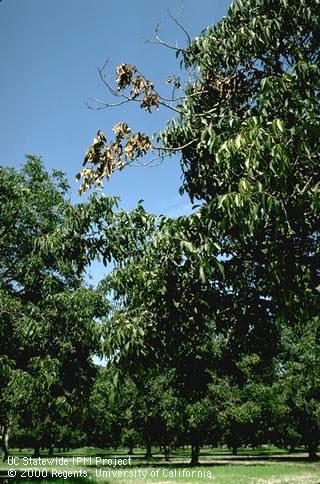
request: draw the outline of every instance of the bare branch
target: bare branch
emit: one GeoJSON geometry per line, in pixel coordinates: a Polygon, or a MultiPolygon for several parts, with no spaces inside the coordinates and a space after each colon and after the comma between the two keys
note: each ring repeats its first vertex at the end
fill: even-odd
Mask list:
{"type": "Polygon", "coordinates": [[[88,98],[88,99],[100,105],[101,106],[92,106],[88,101],[86,104],[89,109],[94,110],[100,110],[105,109],[109,107],[117,107],[129,102],[132,99],[123,99],[125,100],[118,102],[120,103],[108,103],[104,101],[91,97],[88,98]]]}
{"type": "Polygon", "coordinates": [[[202,91],[195,92],[195,93],[177,97],[176,98],[168,99],[170,98],[165,98],[158,94],[159,93],[155,91],[160,99],[167,102],[175,102],[187,99],[187,98],[199,96],[201,94],[205,94],[210,92],[207,90],[200,90],[202,91]]]}
{"type": "MultiPolygon", "coordinates": [[[[178,26],[184,33],[186,35],[188,42],[189,46],[191,43],[191,38],[189,34],[185,28],[183,26],[177,19],[178,16],[180,12],[177,13],[176,17],[173,16],[169,9],[167,9],[167,12],[170,17],[178,26]]],[[[180,10],[181,12],[181,9],[180,10]]]]}
{"type": "Polygon", "coordinates": [[[99,76],[102,81],[105,85],[112,95],[117,96],[121,96],[121,94],[112,87],[111,84],[108,83],[106,78],[103,73],[106,65],[106,62],[102,68],[98,68],[99,76]]]}
{"type": "Polygon", "coordinates": [[[189,55],[195,59],[208,70],[212,71],[212,67],[205,63],[199,56],[199,55],[192,53],[188,47],[188,49],[180,47],[179,47],[161,39],[158,34],[159,30],[159,23],[154,33],[155,40],[149,39],[144,39],[145,43],[150,43],[155,44],[162,45],[177,52],[184,52],[184,53],[189,55]]]}
{"type": "Polygon", "coordinates": [[[179,113],[180,115],[181,111],[180,110],[168,104],[167,103],[160,100],[158,101],[160,105],[162,105],[167,108],[173,110],[173,111],[179,113]]]}
{"type": "Polygon", "coordinates": [[[155,157],[145,162],[139,162],[135,163],[135,162],[128,163],[128,165],[136,167],[138,166],[141,167],[149,167],[154,168],[152,167],[160,166],[165,158],[170,155],[169,154],[169,153],[159,156],[155,157]],[[159,161],[158,163],[154,163],[155,161],[159,161]]]}
{"type": "Polygon", "coordinates": [[[196,139],[194,139],[185,144],[177,147],[165,148],[167,147],[158,147],[153,145],[152,148],[154,150],[162,151],[166,151],[171,152],[180,151],[185,148],[193,144],[199,140],[196,139]]]}
{"type": "MultiPolygon", "coordinates": [[[[143,100],[143,98],[136,96],[128,96],[122,92],[120,93],[112,87],[112,86],[107,80],[104,74],[104,70],[108,62],[105,62],[102,68],[98,68],[99,76],[103,83],[114,97],[123,98],[123,100],[118,103],[111,103],[104,101],[91,97],[88,99],[90,100],[100,105],[101,106],[93,106],[87,103],[88,109],[98,110],[105,109],[109,107],[118,107],[128,102],[133,101],[140,103],[140,105],[143,100]]],[[[174,100],[163,98],[153,87],[153,90],[159,99],[159,103],[165,107],[174,111],[175,112],[180,113],[180,110],[167,103],[170,102],[175,102],[175,98],[174,100]]],[[[147,80],[143,74],[139,70],[135,71],[147,82],[147,80]]]]}
{"type": "Polygon", "coordinates": [[[307,182],[303,188],[300,192],[299,195],[300,193],[300,195],[304,193],[309,186],[313,178],[313,175],[312,175],[307,182]]]}
{"type": "Polygon", "coordinates": [[[157,40],[148,39],[144,39],[145,43],[150,43],[159,45],[159,44],[164,46],[170,49],[172,49],[176,51],[189,53],[187,52],[189,51],[183,48],[179,47],[178,47],[163,40],[159,38],[158,34],[155,34],[155,39],[157,40]]]}

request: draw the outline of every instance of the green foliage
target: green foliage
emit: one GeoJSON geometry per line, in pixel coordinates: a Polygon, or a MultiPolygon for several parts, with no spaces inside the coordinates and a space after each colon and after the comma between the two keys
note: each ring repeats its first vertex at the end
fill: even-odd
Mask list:
{"type": "Polygon", "coordinates": [[[38,158],[29,155],[25,166],[20,171],[2,167],[0,174],[0,208],[1,212],[0,263],[1,362],[1,425],[7,427],[15,421],[27,429],[32,429],[33,439],[51,446],[58,438],[59,430],[67,424],[75,427],[81,423],[81,411],[79,406],[85,406],[95,373],[92,356],[100,350],[100,331],[96,319],[106,312],[108,305],[103,295],[92,288],[85,287],[83,279],[85,267],[99,250],[101,225],[113,216],[112,210],[115,200],[95,196],[86,204],[73,205],[67,200],[68,186],[63,175],[57,172],[49,175],[38,158]]]}
{"type": "Polygon", "coordinates": [[[310,457],[315,457],[316,452],[320,436],[320,377],[319,364],[320,352],[319,339],[320,335],[319,318],[315,318],[306,324],[294,329],[289,327],[284,331],[283,338],[283,353],[282,357],[283,367],[279,386],[284,396],[288,411],[289,419],[295,421],[295,427],[309,451],[310,457]]]}
{"type": "MultiPolygon", "coordinates": [[[[202,203],[198,211],[187,217],[157,220],[152,230],[145,225],[145,239],[138,242],[141,252],[131,249],[119,267],[106,279],[106,287],[113,292],[116,303],[110,319],[105,325],[105,336],[110,358],[124,368],[137,372],[144,368],[174,368],[174,387],[187,403],[189,428],[199,436],[209,421],[218,436],[234,447],[246,443],[260,443],[286,433],[280,422],[287,420],[292,436],[303,435],[291,417],[287,399],[279,397],[279,376],[288,363],[283,356],[284,335],[288,330],[297,335],[298,328],[307,326],[319,312],[319,110],[319,2],[286,1],[240,0],[231,5],[228,15],[215,26],[209,27],[185,49],[176,49],[182,65],[190,74],[181,103],[175,107],[180,112],[159,135],[164,150],[175,152],[180,149],[184,191],[202,203]]],[[[306,432],[318,435],[319,425],[315,418],[317,406],[310,402],[313,426],[306,432]]],[[[318,401],[315,386],[311,386],[309,401],[318,401]]]]}
{"type": "MultiPolygon", "coordinates": [[[[288,401],[278,402],[266,419],[261,420],[262,408],[255,395],[260,395],[263,401],[268,402],[272,382],[278,375],[273,359],[277,355],[285,368],[298,357],[292,354],[286,362],[279,353],[288,330],[295,336],[319,314],[319,154],[319,37],[318,26],[320,14],[318,1],[281,2],[257,0],[234,2],[225,18],[215,26],[210,27],[191,43],[185,51],[181,50],[182,64],[196,73],[186,87],[186,97],[179,106],[180,114],[160,136],[167,150],[181,145],[181,163],[184,176],[182,190],[203,202],[200,212],[203,225],[212,228],[206,233],[209,240],[215,240],[228,258],[223,262],[225,289],[230,294],[226,331],[235,339],[240,351],[231,344],[224,370],[230,369],[240,387],[239,401],[234,403],[227,418],[228,424],[243,425],[245,414],[256,422],[253,428],[263,429],[263,420],[272,424],[275,430],[279,424],[278,411],[292,423],[289,413],[283,410],[288,401]],[[262,363],[255,368],[256,375],[262,375],[266,389],[243,381],[243,357],[255,351],[262,363]]],[[[319,439],[319,423],[316,419],[318,396],[315,386],[310,385],[308,397],[299,397],[298,383],[291,397],[295,403],[304,401],[304,417],[310,422],[302,432],[302,424],[296,426],[296,432],[309,435],[314,449],[319,439]]],[[[302,377],[305,360],[296,371],[302,377]]],[[[242,428],[240,435],[250,435],[250,430],[242,428]]],[[[205,281],[205,273],[201,270],[201,279],[205,281]]],[[[317,373],[313,367],[312,376],[317,373]]]]}
{"type": "MultiPolygon", "coordinates": [[[[15,411],[25,426],[33,427],[36,437],[50,443],[64,440],[67,422],[78,420],[78,404],[85,402],[96,372],[90,357],[101,348],[107,359],[107,369],[99,369],[90,399],[85,426],[92,442],[103,446],[126,444],[130,448],[144,441],[150,452],[152,442],[164,445],[191,442],[193,463],[197,461],[199,446],[204,443],[226,443],[235,452],[240,445],[260,445],[269,440],[285,447],[303,443],[314,458],[320,438],[319,377],[319,179],[319,80],[319,1],[285,0],[236,0],[220,23],[210,27],[177,54],[190,78],[175,110],[178,114],[159,135],[160,154],[180,151],[183,180],[182,190],[201,203],[191,215],[174,219],[147,214],[140,201],[133,212],[116,211],[116,198],[93,195],[88,202],[73,206],[66,198],[68,187],[61,173],[46,174],[39,160],[31,156],[21,172],[2,168],[0,175],[0,208],[4,215],[0,241],[1,281],[1,383],[4,388],[2,421],[15,411]],[[95,256],[114,265],[96,290],[84,286],[83,274],[86,267],[95,256]]],[[[109,146],[100,130],[84,159],[94,167],[83,169],[84,189],[110,177],[116,167],[122,170],[125,160],[134,160],[153,148],[147,135],[133,135],[125,122],[114,126],[116,141],[109,146]]],[[[131,64],[121,64],[117,71],[119,91],[132,88],[126,101],[139,99],[146,110],[165,104],[149,80],[144,79],[131,64]]]]}

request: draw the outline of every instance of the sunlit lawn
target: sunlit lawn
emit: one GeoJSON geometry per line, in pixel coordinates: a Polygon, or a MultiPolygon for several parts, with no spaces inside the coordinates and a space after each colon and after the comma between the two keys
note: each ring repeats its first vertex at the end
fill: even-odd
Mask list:
{"type": "MultiPolygon", "coordinates": [[[[118,467],[106,466],[96,466],[96,456],[111,459],[115,457],[127,458],[127,451],[122,449],[116,451],[94,448],[83,448],[59,454],[55,452],[54,457],[64,456],[68,461],[67,465],[52,465],[51,469],[55,469],[60,472],[75,471],[81,469],[88,474],[86,479],[68,477],[64,479],[62,473],[59,479],[36,479],[31,475],[28,480],[27,475],[22,479],[11,479],[10,482],[45,482],[50,480],[50,483],[99,483],[103,484],[132,482],[139,483],[168,483],[172,482],[205,483],[211,482],[225,484],[259,484],[265,483],[280,484],[284,483],[291,484],[320,484],[320,463],[312,463],[307,461],[305,452],[290,454],[281,449],[264,447],[257,449],[239,449],[239,456],[231,456],[229,449],[215,449],[203,448],[200,455],[200,466],[191,468],[188,464],[189,460],[190,449],[179,449],[170,456],[170,462],[165,462],[163,455],[159,453],[158,449],[153,449],[153,459],[146,461],[144,457],[144,449],[135,449],[135,454],[131,458],[131,465],[118,467]],[[78,466],[72,464],[72,457],[91,457],[91,461],[79,462],[78,466]]],[[[20,464],[9,467],[16,470],[18,475],[19,471],[31,468],[21,464],[23,457],[31,455],[31,451],[23,450],[20,454],[19,450],[13,450],[10,455],[20,457],[20,464]]],[[[1,475],[5,477],[8,464],[0,464],[1,475]]],[[[50,477],[50,466],[35,466],[39,469],[47,468],[50,477]]],[[[40,457],[49,459],[45,452],[40,457]]]]}

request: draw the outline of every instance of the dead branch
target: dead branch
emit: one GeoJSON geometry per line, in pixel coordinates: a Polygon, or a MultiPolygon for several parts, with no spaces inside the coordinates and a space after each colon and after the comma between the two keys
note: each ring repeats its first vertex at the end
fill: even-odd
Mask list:
{"type": "Polygon", "coordinates": [[[191,42],[191,38],[189,34],[185,28],[183,26],[178,20],[179,12],[180,14],[181,8],[180,10],[175,17],[172,14],[168,8],[167,11],[167,12],[170,17],[178,26],[184,33],[186,35],[188,43],[188,45],[190,45],[192,41],[191,42]]]}

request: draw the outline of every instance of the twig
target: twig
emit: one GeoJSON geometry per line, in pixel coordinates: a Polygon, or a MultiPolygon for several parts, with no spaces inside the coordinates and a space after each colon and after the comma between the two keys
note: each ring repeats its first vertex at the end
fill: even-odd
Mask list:
{"type": "Polygon", "coordinates": [[[109,107],[117,107],[129,102],[130,100],[131,99],[126,99],[117,103],[108,103],[104,101],[91,97],[88,98],[88,99],[96,103],[102,105],[100,106],[95,106],[97,107],[91,106],[89,102],[86,103],[87,107],[92,110],[100,110],[105,109],[109,107]]]}
{"type": "Polygon", "coordinates": [[[300,192],[300,195],[304,193],[310,184],[313,178],[313,176],[311,176],[303,188],[300,192]]]}
{"type": "MultiPolygon", "coordinates": [[[[158,34],[158,33],[160,25],[159,23],[157,27],[156,27],[154,36],[156,40],[148,39],[144,39],[145,43],[159,44],[164,46],[177,52],[182,52],[189,55],[195,59],[207,69],[212,72],[212,67],[208,65],[200,59],[198,55],[191,52],[190,49],[182,48],[183,47],[178,47],[172,44],[161,39],[158,34]]],[[[192,43],[191,41],[190,44],[192,43]]]]}
{"type": "Polygon", "coordinates": [[[194,139],[184,145],[182,145],[178,147],[174,147],[170,148],[162,147],[152,146],[153,151],[154,150],[163,151],[180,151],[193,144],[199,140],[196,139],[194,139]]]}
{"type": "Polygon", "coordinates": [[[183,26],[177,19],[179,12],[175,18],[171,13],[169,9],[167,9],[167,12],[170,17],[180,28],[183,31],[187,38],[189,46],[191,43],[191,38],[189,34],[185,28],[183,26]]]}

